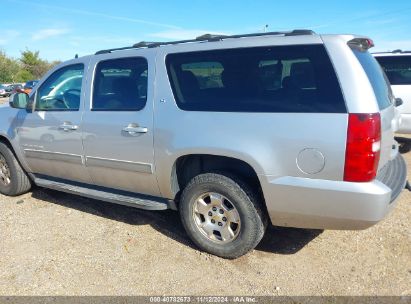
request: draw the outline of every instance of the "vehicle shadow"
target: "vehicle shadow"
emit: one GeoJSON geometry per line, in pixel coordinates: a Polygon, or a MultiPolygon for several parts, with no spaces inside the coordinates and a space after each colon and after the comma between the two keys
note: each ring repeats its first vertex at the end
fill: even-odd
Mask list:
{"type": "MultiPolygon", "coordinates": [[[[30,195],[35,199],[77,210],[108,219],[125,223],[131,225],[150,225],[157,231],[178,242],[197,250],[198,249],[191,241],[186,234],[180,219],[178,212],[170,210],[158,211],[148,211],[86,198],[48,189],[35,187],[30,195]]],[[[255,250],[279,254],[294,254],[300,250],[322,232],[321,230],[313,230],[270,226],[267,230],[266,235],[255,250]]]]}
{"type": "Polygon", "coordinates": [[[323,232],[323,230],[313,229],[306,229],[283,227],[271,226],[267,228],[266,234],[260,243],[256,248],[256,250],[273,253],[287,255],[296,253],[302,249],[310,242],[318,236],[323,232]]]}

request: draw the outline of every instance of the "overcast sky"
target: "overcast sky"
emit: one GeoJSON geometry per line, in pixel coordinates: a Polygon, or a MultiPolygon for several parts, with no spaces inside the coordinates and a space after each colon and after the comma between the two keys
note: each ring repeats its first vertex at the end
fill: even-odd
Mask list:
{"type": "Polygon", "coordinates": [[[0,0],[2,14],[0,18],[0,47],[8,56],[18,57],[23,49],[39,50],[41,57],[50,60],[65,60],[73,58],[75,54],[84,55],[92,53],[100,49],[131,45],[139,41],[158,41],[188,39],[207,33],[237,34],[242,33],[261,32],[267,23],[269,31],[297,29],[305,28],[314,30],[318,33],[352,33],[366,35],[372,38],[377,46],[374,50],[411,49],[411,0],[388,1],[384,0],[304,1],[284,1],[206,0],[202,1],[194,0],[179,1],[135,0],[98,1],[84,0],[32,0],[0,0]]]}

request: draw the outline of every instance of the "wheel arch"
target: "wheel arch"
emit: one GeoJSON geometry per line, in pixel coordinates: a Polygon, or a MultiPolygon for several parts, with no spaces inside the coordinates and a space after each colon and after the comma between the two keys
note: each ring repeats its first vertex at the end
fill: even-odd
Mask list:
{"type": "Polygon", "coordinates": [[[12,141],[5,133],[1,132],[0,133],[0,142],[5,143],[10,149],[15,156],[21,167],[28,173],[32,172],[31,171],[21,155],[19,150],[17,149],[16,148],[12,141]]]}
{"type": "Polygon", "coordinates": [[[179,156],[174,162],[171,170],[170,183],[171,191],[177,201],[180,193],[192,178],[198,174],[210,172],[226,172],[237,176],[251,186],[256,188],[262,195],[261,184],[257,172],[248,162],[238,158],[221,155],[204,154],[201,153],[197,154],[188,154],[179,156]]]}
{"type": "Polygon", "coordinates": [[[15,150],[10,140],[4,133],[0,132],[0,142],[4,143],[11,149],[14,154],[15,154],[15,150]]]}

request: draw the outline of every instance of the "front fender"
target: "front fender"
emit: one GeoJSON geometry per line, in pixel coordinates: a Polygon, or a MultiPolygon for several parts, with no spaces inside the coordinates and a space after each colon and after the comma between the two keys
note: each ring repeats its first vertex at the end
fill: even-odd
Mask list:
{"type": "Polygon", "coordinates": [[[16,109],[12,108],[8,106],[2,106],[0,109],[0,139],[10,145],[14,152],[21,165],[26,172],[31,172],[29,167],[25,160],[23,151],[22,151],[18,142],[18,135],[17,131],[21,124],[20,113],[26,110],[16,109]]]}

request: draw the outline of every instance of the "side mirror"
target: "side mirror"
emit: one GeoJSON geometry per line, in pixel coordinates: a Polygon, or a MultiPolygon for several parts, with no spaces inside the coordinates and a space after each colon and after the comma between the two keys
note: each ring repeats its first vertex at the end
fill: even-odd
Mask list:
{"type": "Polygon", "coordinates": [[[27,105],[29,101],[29,96],[25,93],[14,93],[16,94],[12,94],[9,99],[9,103],[10,107],[20,109],[26,109],[27,105]]]}
{"type": "Polygon", "coordinates": [[[400,98],[395,98],[395,107],[401,106],[403,104],[403,100],[400,98]]]}

